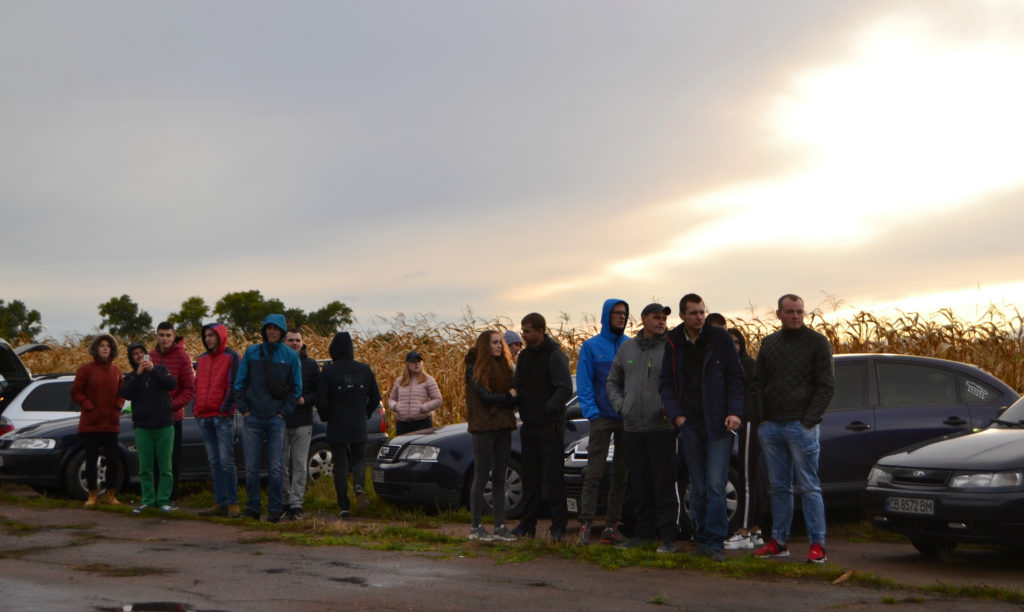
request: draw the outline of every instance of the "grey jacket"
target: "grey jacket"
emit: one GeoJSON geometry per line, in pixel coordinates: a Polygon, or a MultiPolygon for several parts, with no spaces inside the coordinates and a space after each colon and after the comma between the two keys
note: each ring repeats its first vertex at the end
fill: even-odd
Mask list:
{"type": "Polygon", "coordinates": [[[663,408],[659,385],[665,341],[665,335],[654,338],[644,339],[641,331],[636,337],[623,343],[613,361],[606,382],[606,389],[612,406],[623,417],[624,431],[645,432],[671,429],[663,408]]]}

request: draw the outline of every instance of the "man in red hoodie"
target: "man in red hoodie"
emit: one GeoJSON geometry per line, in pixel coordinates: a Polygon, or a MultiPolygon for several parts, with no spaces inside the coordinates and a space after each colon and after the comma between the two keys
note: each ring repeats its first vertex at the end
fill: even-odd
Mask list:
{"type": "Polygon", "coordinates": [[[238,500],[237,472],[234,456],[235,418],[235,404],[233,396],[233,386],[239,363],[239,355],[228,346],[228,329],[221,323],[210,323],[202,327],[202,337],[206,352],[197,359],[195,400],[193,411],[198,427],[203,438],[213,482],[215,505],[198,513],[203,516],[224,516],[237,518],[241,516],[238,500]]]}
{"type": "Polygon", "coordinates": [[[194,372],[191,358],[184,348],[183,338],[175,335],[174,328],[171,323],[164,321],[157,326],[157,345],[149,354],[154,365],[163,365],[176,380],[178,385],[170,392],[171,397],[174,423],[174,441],[172,459],[172,467],[174,482],[170,501],[177,500],[180,469],[182,426],[185,405],[191,401],[194,395],[194,372]]]}

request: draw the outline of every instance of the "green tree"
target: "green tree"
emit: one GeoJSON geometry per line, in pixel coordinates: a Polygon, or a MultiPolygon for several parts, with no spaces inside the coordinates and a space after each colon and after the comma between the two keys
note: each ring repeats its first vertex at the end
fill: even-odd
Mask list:
{"type": "Polygon", "coordinates": [[[284,314],[289,328],[301,329],[307,323],[308,316],[301,308],[289,308],[284,311],[284,314]]]}
{"type": "Polygon", "coordinates": [[[13,300],[9,304],[5,304],[4,300],[0,300],[0,338],[4,338],[14,342],[18,340],[22,342],[32,342],[42,329],[40,313],[36,309],[29,310],[22,300],[13,300]]]}
{"type": "Polygon", "coordinates": [[[209,315],[209,308],[202,297],[198,296],[194,296],[187,299],[182,303],[179,311],[168,316],[168,322],[174,324],[179,333],[192,332],[198,332],[202,326],[202,320],[209,315]]]}
{"type": "Polygon", "coordinates": [[[304,324],[321,336],[331,336],[342,327],[353,324],[352,309],[340,301],[335,300],[321,308],[308,314],[304,324]]]}
{"type": "Polygon", "coordinates": [[[108,329],[112,335],[128,339],[137,339],[150,333],[152,329],[152,318],[147,312],[140,310],[138,305],[126,294],[119,297],[113,297],[106,302],[99,305],[98,309],[102,319],[99,327],[108,329]]]}
{"type": "Polygon", "coordinates": [[[241,292],[233,292],[225,295],[214,305],[214,313],[232,328],[250,336],[259,332],[263,319],[270,313],[284,313],[286,309],[282,301],[275,298],[265,299],[259,290],[250,290],[241,292]]]}

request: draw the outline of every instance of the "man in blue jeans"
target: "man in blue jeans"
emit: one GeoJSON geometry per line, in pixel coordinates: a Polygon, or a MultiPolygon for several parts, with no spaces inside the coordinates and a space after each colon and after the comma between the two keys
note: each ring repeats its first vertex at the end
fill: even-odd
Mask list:
{"type": "Polygon", "coordinates": [[[270,314],[265,318],[261,332],[263,342],[248,347],[240,363],[235,383],[238,410],[244,417],[242,438],[246,472],[247,505],[244,513],[246,517],[260,520],[261,494],[259,467],[263,440],[266,440],[268,462],[268,522],[278,522],[283,514],[283,455],[285,440],[286,418],[291,415],[302,392],[302,372],[298,354],[282,342],[287,327],[284,314],[270,314]]]}
{"type": "Polygon", "coordinates": [[[752,554],[764,558],[789,556],[787,544],[793,516],[793,480],[795,476],[810,544],[807,562],[825,563],[825,513],[818,472],[820,449],[819,423],[832,397],[835,383],[832,350],[827,338],[804,325],[804,302],[798,295],[787,294],[779,298],[777,314],[782,324],[782,329],[766,337],[762,343],[756,361],[752,385],[752,399],[756,414],[760,421],[759,435],[770,482],[772,517],[772,539],[752,554]]]}
{"type": "Polygon", "coordinates": [[[667,334],[659,387],[666,415],[679,430],[679,442],[689,475],[691,496],[691,518],[694,528],[698,554],[719,562],[724,560],[723,543],[728,535],[726,488],[734,435],[741,424],[744,391],[743,372],[735,346],[725,329],[705,323],[705,305],[701,296],[691,293],[680,299],[680,313],[683,323],[667,334]]]}
{"type": "Polygon", "coordinates": [[[222,516],[236,518],[241,516],[238,501],[237,475],[234,456],[235,410],[233,387],[240,360],[239,355],[227,345],[228,339],[228,329],[221,323],[211,323],[202,327],[201,333],[206,352],[198,357],[195,378],[196,390],[193,411],[206,451],[213,484],[215,504],[209,508],[198,513],[202,516],[222,516]]]}

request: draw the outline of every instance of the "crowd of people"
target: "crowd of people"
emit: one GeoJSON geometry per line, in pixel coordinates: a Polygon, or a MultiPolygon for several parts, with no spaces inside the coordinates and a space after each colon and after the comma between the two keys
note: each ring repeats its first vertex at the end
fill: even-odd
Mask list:
{"type": "MultiPolygon", "coordinates": [[[[725,549],[750,549],[759,557],[787,557],[795,490],[800,496],[810,543],[807,562],[825,562],[825,517],[818,474],[819,426],[835,386],[832,353],[827,338],[805,326],[803,299],[788,293],[777,300],[781,329],[763,339],[756,361],[747,354],[744,336],[715,313],[707,314],[703,298],[690,292],[679,301],[680,325],[668,331],[669,307],[654,302],[643,308],[635,337],[625,337],[630,305],[623,299],[607,299],[602,308],[600,333],[581,344],[575,383],[583,416],[590,421],[588,452],[574,543],[587,546],[597,536],[601,543],[629,549],[656,540],[658,553],[675,552],[680,510],[677,476],[682,461],[691,491],[689,520],[699,555],[722,561],[725,549]],[[725,491],[735,447],[740,459],[740,529],[730,536],[725,491]],[[611,447],[614,453],[603,525],[594,528],[601,482],[611,447]],[[618,530],[628,498],[636,524],[629,539],[618,530]],[[763,494],[770,491],[771,533],[762,537],[763,494]]],[[[352,337],[339,331],[328,347],[332,361],[322,369],[306,354],[301,331],[287,328],[283,314],[271,314],[262,322],[262,342],[249,346],[241,356],[229,347],[226,326],[214,322],[201,328],[205,350],[194,366],[170,323],[160,323],[152,351],[137,343],[127,347],[131,370],[125,375],[112,363],[118,352],[117,341],[106,333],[93,338],[89,351],[94,360],[77,371],[71,397],[82,407],[79,428],[87,452],[88,508],[98,504],[97,456],[116,457],[120,409],[130,400],[139,457],[141,504],[132,511],[175,511],[184,406],[191,400],[209,460],[215,503],[200,515],[262,519],[260,461],[265,446],[268,477],[266,520],[301,519],[314,407],[327,426],[326,438],[332,449],[339,518],[350,517],[349,474],[358,507],[365,508],[365,423],[382,398],[371,367],[355,360],[352,337]],[[241,416],[247,504],[240,509],[233,446],[236,410],[241,416]]],[[[476,467],[470,493],[470,539],[507,542],[534,536],[545,499],[551,520],[549,538],[559,543],[567,537],[568,514],[562,470],[567,401],[574,391],[568,358],[537,312],[522,318],[520,332],[486,330],[465,355],[466,418],[476,467]],[[514,529],[504,525],[505,476],[511,450],[511,433],[519,427],[524,512],[514,529]],[[492,530],[483,527],[486,483],[492,486],[492,530]]],[[[443,402],[436,380],[425,372],[421,354],[411,351],[387,398],[399,434],[432,427],[431,415],[443,402]]],[[[107,480],[113,483],[118,461],[109,459],[107,480]]],[[[107,489],[101,501],[118,505],[114,491],[107,489]]]]}

